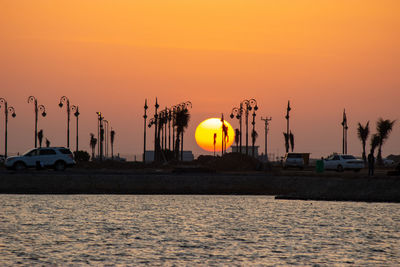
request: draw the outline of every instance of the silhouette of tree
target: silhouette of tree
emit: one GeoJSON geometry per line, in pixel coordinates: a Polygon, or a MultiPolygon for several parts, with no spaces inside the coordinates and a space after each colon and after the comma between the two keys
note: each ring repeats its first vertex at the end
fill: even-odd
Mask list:
{"type": "Polygon", "coordinates": [[[97,137],[96,139],[93,133],[90,133],[90,146],[92,150],[92,160],[94,160],[95,154],[95,150],[97,143],[97,137]]]}
{"type": "Polygon", "coordinates": [[[175,147],[176,158],[178,159],[179,157],[179,147],[181,147],[181,160],[183,160],[183,137],[184,131],[188,126],[190,119],[190,114],[187,108],[183,108],[175,113],[175,118],[174,125],[177,129],[177,133],[175,147]]]}
{"type": "Polygon", "coordinates": [[[254,158],[254,153],[255,153],[254,149],[256,140],[258,138],[258,134],[254,128],[251,134],[252,142],[252,155],[254,158]]]}
{"type": "Polygon", "coordinates": [[[371,138],[370,144],[371,148],[371,153],[374,154],[375,150],[379,145],[380,140],[379,142],[379,140],[380,138],[378,134],[373,134],[371,138]]]}
{"type": "Polygon", "coordinates": [[[115,136],[115,131],[113,130],[112,129],[110,133],[111,147],[111,154],[113,160],[113,148],[115,136]]]}
{"type": "Polygon", "coordinates": [[[41,148],[42,147],[43,135],[43,130],[42,129],[38,132],[37,136],[39,143],[39,147],[41,148]]]}
{"type": "Polygon", "coordinates": [[[283,132],[285,143],[285,147],[286,151],[289,151],[289,137],[288,133],[283,132]]]}
{"type": "Polygon", "coordinates": [[[388,138],[393,128],[393,126],[395,122],[395,120],[392,121],[388,120],[383,120],[381,117],[377,122],[376,127],[379,138],[379,145],[378,149],[377,160],[378,164],[383,165],[382,154],[382,147],[384,143],[388,138]]]}
{"type": "Polygon", "coordinates": [[[294,136],[290,130],[289,138],[290,142],[291,149],[292,153],[294,149],[294,136]]]}
{"type": "Polygon", "coordinates": [[[46,147],[50,147],[50,142],[46,137],[46,147]]]}
{"type": "Polygon", "coordinates": [[[369,120],[364,127],[363,125],[362,127],[361,123],[358,123],[358,126],[357,131],[358,137],[362,143],[363,152],[362,153],[362,157],[365,163],[367,162],[366,153],[366,143],[370,133],[369,126],[369,120]]]}

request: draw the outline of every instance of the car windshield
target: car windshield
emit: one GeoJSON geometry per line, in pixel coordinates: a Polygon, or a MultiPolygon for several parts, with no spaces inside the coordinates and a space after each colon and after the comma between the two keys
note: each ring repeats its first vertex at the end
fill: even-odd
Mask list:
{"type": "Polygon", "coordinates": [[[34,152],[35,151],[38,149],[33,149],[29,150],[22,155],[25,156],[32,155],[34,152]]]}
{"type": "Polygon", "coordinates": [[[342,158],[347,160],[348,159],[355,159],[355,157],[351,155],[346,155],[342,156],[342,158]]]}

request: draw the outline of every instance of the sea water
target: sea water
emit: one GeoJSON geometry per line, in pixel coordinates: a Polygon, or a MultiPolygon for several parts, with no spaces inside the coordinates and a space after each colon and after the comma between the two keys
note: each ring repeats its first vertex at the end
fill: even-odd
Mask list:
{"type": "Polygon", "coordinates": [[[147,265],[155,266],[160,265],[310,265],[400,265],[400,204],[385,203],[330,202],[277,200],[269,196],[130,195],[0,195],[0,265],[147,265]]]}

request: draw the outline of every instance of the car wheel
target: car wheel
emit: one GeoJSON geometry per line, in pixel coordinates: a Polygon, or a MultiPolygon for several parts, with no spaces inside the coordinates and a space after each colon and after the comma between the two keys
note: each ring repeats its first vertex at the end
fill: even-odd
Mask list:
{"type": "Polygon", "coordinates": [[[57,161],[55,164],[54,169],[57,171],[61,171],[65,170],[65,162],[63,161],[57,161]]]}
{"type": "Polygon", "coordinates": [[[344,170],[342,165],[338,165],[337,168],[338,173],[339,172],[343,172],[344,170]]]}
{"type": "Polygon", "coordinates": [[[22,162],[17,162],[13,165],[13,169],[17,171],[21,171],[26,169],[26,165],[22,162]]]}

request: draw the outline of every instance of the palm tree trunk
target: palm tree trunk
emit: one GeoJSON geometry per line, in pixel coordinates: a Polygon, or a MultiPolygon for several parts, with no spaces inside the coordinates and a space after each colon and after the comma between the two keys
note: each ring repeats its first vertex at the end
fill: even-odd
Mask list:
{"type": "Polygon", "coordinates": [[[382,165],[382,143],[380,143],[378,149],[377,159],[377,163],[380,165],[382,165]]]}
{"type": "Polygon", "coordinates": [[[182,132],[181,136],[182,134],[181,141],[181,161],[183,161],[183,137],[184,131],[182,131],[182,132]]]}
{"type": "Polygon", "coordinates": [[[362,143],[363,147],[363,150],[362,157],[365,164],[367,162],[365,149],[366,145],[366,143],[364,140],[362,143]]]}

